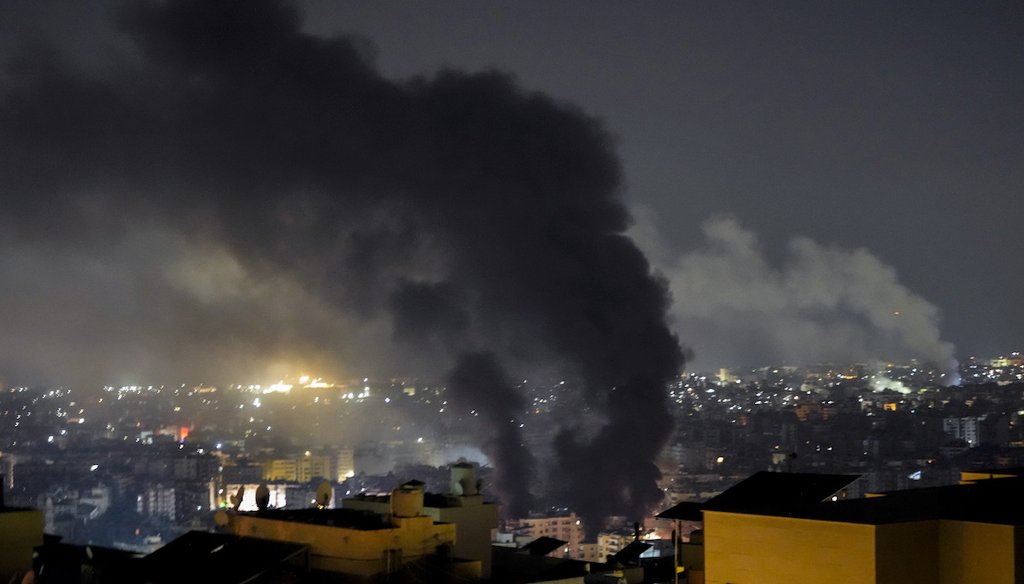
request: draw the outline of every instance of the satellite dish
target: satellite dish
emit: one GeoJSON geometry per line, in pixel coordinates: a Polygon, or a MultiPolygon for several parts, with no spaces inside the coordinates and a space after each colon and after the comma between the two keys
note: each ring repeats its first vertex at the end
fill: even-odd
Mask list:
{"type": "Polygon", "coordinates": [[[266,484],[260,484],[256,491],[255,498],[257,507],[260,511],[264,511],[268,508],[270,499],[270,491],[266,484]]]}
{"type": "Polygon", "coordinates": [[[330,483],[325,478],[317,488],[315,501],[318,509],[323,509],[327,507],[333,495],[333,490],[330,483]]]}
{"type": "Polygon", "coordinates": [[[234,511],[238,511],[243,499],[244,491],[244,485],[238,487],[238,489],[235,495],[230,495],[230,500],[234,511]]]}
{"type": "Polygon", "coordinates": [[[219,510],[215,513],[214,518],[215,524],[220,527],[226,527],[229,523],[229,518],[227,513],[223,510],[219,510]]]}

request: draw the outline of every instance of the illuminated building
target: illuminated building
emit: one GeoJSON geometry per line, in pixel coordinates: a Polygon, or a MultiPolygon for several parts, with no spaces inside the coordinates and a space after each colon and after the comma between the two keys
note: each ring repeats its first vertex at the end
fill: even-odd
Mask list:
{"type": "Polygon", "coordinates": [[[274,481],[279,480],[295,482],[297,475],[297,459],[293,458],[275,459],[263,462],[263,480],[274,481]]]}
{"type": "Polygon", "coordinates": [[[943,419],[943,431],[950,436],[965,441],[969,446],[974,447],[978,446],[981,442],[981,427],[984,420],[984,416],[966,416],[964,417],[947,417],[943,419]]]}
{"type": "Polygon", "coordinates": [[[604,531],[598,534],[597,544],[598,548],[598,557],[604,559],[609,556],[613,556],[621,551],[634,541],[636,533],[632,528],[620,528],[612,531],[604,531]]]}
{"type": "MultiPolygon", "coordinates": [[[[456,539],[456,524],[438,522],[424,512],[422,488],[406,485],[391,493],[389,513],[383,514],[354,509],[284,509],[226,514],[226,528],[235,535],[305,545],[309,550],[309,566],[315,570],[366,578],[397,572],[406,564],[438,555],[443,556],[454,546],[456,539]]],[[[480,564],[476,562],[460,564],[460,574],[467,577],[479,576],[480,564]]]]}
{"type": "MultiPolygon", "coordinates": [[[[584,559],[580,547],[584,539],[584,534],[582,522],[574,512],[569,514],[537,515],[518,520],[513,528],[517,535],[526,537],[531,540],[543,537],[550,537],[567,542],[565,547],[550,554],[559,557],[569,557],[575,559],[584,559]]],[[[595,557],[604,558],[595,551],[595,557]]]]}
{"type": "Polygon", "coordinates": [[[284,458],[267,460],[263,463],[264,473],[262,479],[272,481],[287,481],[303,483],[308,483],[317,478],[331,478],[334,473],[330,472],[333,467],[331,457],[320,454],[313,454],[308,451],[303,455],[292,458],[284,458]]]}
{"type": "Polygon", "coordinates": [[[0,582],[15,581],[22,574],[32,570],[33,547],[43,545],[44,513],[37,510],[8,507],[4,506],[3,485],[0,485],[0,582]]]}
{"type": "Polygon", "coordinates": [[[172,486],[167,486],[160,484],[156,484],[148,487],[141,493],[137,495],[136,506],[137,513],[144,516],[155,516],[162,517],[169,521],[173,521],[175,518],[176,507],[175,488],[172,486]]]}
{"type": "Polygon", "coordinates": [[[759,473],[703,504],[680,504],[660,515],[672,519],[691,519],[702,513],[704,529],[688,544],[681,544],[680,557],[690,583],[725,584],[812,582],[824,584],[846,582],[885,584],[967,584],[971,583],[1008,584],[1024,582],[1024,531],[1023,478],[1013,472],[965,474],[964,484],[882,493],[859,499],[842,499],[842,490],[853,477],[838,475],[812,475],[781,473],[759,473]]]}
{"type": "Polygon", "coordinates": [[[308,483],[317,478],[327,478],[331,477],[331,458],[325,455],[307,453],[303,456],[298,458],[296,462],[296,480],[301,483],[308,483]]]}
{"type": "MultiPolygon", "coordinates": [[[[421,513],[439,522],[454,524],[457,535],[453,549],[455,557],[479,561],[483,578],[489,577],[492,563],[491,531],[497,528],[499,520],[499,508],[496,504],[484,501],[478,491],[475,469],[471,464],[454,464],[452,468],[452,493],[448,495],[425,494],[421,513]]],[[[393,494],[389,496],[360,495],[343,501],[343,507],[347,509],[366,510],[383,513],[393,504],[393,494]]],[[[407,484],[413,488],[421,488],[421,484],[415,481],[407,484]]]]}
{"type": "MultiPolygon", "coordinates": [[[[229,484],[225,486],[225,492],[220,500],[222,506],[228,506],[229,495],[234,495],[241,487],[243,496],[238,510],[243,511],[255,511],[259,509],[255,498],[255,494],[260,485],[256,483],[242,484],[229,484]]],[[[286,507],[288,500],[287,495],[288,483],[276,482],[262,483],[267,486],[269,495],[269,507],[279,509],[286,507]]],[[[306,505],[298,505],[303,508],[306,505]]]]}
{"type": "Polygon", "coordinates": [[[342,482],[346,479],[355,475],[354,468],[354,450],[350,448],[342,448],[337,452],[336,457],[335,475],[338,482],[342,482]]]}

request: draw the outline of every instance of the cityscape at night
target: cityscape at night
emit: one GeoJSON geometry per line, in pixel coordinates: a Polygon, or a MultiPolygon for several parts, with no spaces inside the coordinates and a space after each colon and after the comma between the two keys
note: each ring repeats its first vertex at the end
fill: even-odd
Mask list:
{"type": "Polygon", "coordinates": [[[335,2],[316,0],[9,0],[0,11],[0,582],[142,584],[160,582],[682,584],[870,583],[1021,584],[1024,580],[1024,325],[1024,205],[1024,7],[1017,3],[594,3],[335,2]]]}
{"type": "MultiPolygon", "coordinates": [[[[475,410],[451,404],[445,384],[408,379],[333,381],[305,374],[269,383],[218,386],[199,384],[107,386],[96,392],[59,387],[9,387],[0,394],[0,436],[6,504],[41,510],[46,532],[73,542],[150,553],[193,530],[215,530],[214,511],[232,508],[231,494],[245,490],[239,510],[255,512],[257,486],[267,485],[273,508],[310,508],[320,482],[328,481],[334,502],[383,497],[409,480],[423,481],[430,492],[447,492],[452,464],[472,464],[486,499],[501,501],[490,482],[495,470],[476,438],[486,427],[475,410]]],[[[957,484],[962,473],[982,468],[1024,467],[1024,356],[1013,352],[992,358],[968,358],[955,371],[960,383],[949,386],[944,370],[913,363],[777,366],[681,374],[664,387],[676,430],[657,457],[663,499],[646,517],[600,516],[600,525],[585,525],[570,503],[539,482],[532,483],[535,504],[520,517],[502,513],[491,537],[515,546],[542,537],[559,537],[564,543],[557,556],[594,562],[618,552],[634,539],[634,521],[643,524],[645,541],[670,541],[673,526],[653,513],[683,502],[703,501],[760,470],[859,475],[843,494],[851,498],[874,492],[957,484]]],[[[538,458],[550,461],[559,419],[589,408],[575,399],[578,380],[523,380],[515,386],[527,398],[517,415],[525,442],[538,458]]]]}

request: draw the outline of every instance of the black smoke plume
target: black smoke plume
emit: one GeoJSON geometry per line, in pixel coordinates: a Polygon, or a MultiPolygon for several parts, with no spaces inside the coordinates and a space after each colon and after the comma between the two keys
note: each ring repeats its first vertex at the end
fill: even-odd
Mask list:
{"type": "Polygon", "coordinates": [[[523,397],[515,391],[498,359],[491,353],[462,353],[447,378],[452,399],[483,415],[493,434],[481,446],[500,464],[500,471],[497,476],[496,491],[502,495],[503,511],[510,517],[524,517],[532,508],[533,498],[528,487],[534,480],[532,469],[535,461],[523,442],[519,430],[522,419],[518,414],[526,409],[523,397]]]}
{"type": "MultiPolygon", "coordinates": [[[[683,366],[678,342],[665,324],[668,294],[626,232],[630,219],[620,199],[621,172],[608,134],[599,122],[567,104],[521,89],[506,74],[443,72],[398,83],[378,75],[358,42],[305,35],[298,10],[283,1],[193,1],[129,3],[117,15],[118,27],[132,44],[122,60],[86,74],[72,70],[57,54],[33,47],[12,59],[4,74],[0,110],[0,182],[5,197],[0,225],[14,265],[17,253],[64,258],[98,282],[109,268],[129,292],[114,309],[82,285],[80,297],[53,309],[83,321],[65,365],[104,362],[85,346],[108,350],[114,338],[131,339],[148,356],[168,350],[177,369],[212,372],[241,353],[298,346],[349,362],[368,356],[365,345],[389,344],[392,361],[422,374],[447,375],[457,407],[474,408],[496,428],[486,444],[500,474],[499,486],[519,512],[529,505],[530,456],[522,450],[517,422],[525,409],[504,371],[548,367],[581,377],[593,415],[570,421],[556,443],[557,458],[549,483],[594,526],[610,513],[638,516],[660,501],[652,459],[671,431],[664,386],[683,366]],[[110,329],[89,334],[88,324],[103,321],[110,329]],[[80,318],[75,303],[101,316],[80,318]],[[160,334],[138,332],[155,326],[160,334]]],[[[58,298],[40,289],[36,303],[58,298]]]]}

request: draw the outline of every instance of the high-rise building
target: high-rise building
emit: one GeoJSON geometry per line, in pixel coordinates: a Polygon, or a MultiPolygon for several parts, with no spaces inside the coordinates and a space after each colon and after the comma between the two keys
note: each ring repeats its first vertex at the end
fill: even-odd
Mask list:
{"type": "Polygon", "coordinates": [[[583,559],[580,546],[583,542],[585,535],[582,523],[579,517],[573,512],[564,513],[536,514],[526,518],[516,520],[511,527],[519,538],[524,538],[528,541],[544,537],[549,537],[567,542],[564,547],[554,551],[549,555],[579,559],[583,559]]]}
{"type": "Polygon", "coordinates": [[[985,420],[985,416],[967,416],[963,417],[947,417],[943,419],[943,431],[950,436],[965,441],[970,447],[975,447],[981,445],[982,434],[981,430],[983,421],[985,420]]]}

